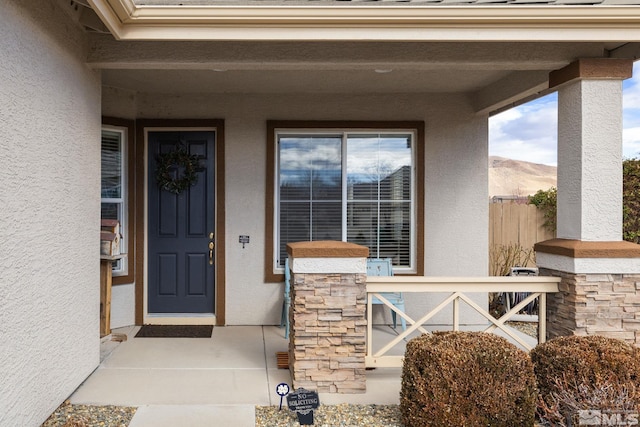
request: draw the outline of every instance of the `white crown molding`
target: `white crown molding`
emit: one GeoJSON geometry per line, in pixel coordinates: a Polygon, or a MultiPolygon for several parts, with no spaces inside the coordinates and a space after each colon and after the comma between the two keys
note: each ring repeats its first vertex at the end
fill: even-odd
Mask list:
{"type": "Polygon", "coordinates": [[[285,5],[238,5],[138,6],[131,0],[89,0],[90,4],[116,38],[138,40],[301,40],[484,41],[640,41],[640,6],[496,6],[421,6],[377,5],[373,6],[285,5]]]}

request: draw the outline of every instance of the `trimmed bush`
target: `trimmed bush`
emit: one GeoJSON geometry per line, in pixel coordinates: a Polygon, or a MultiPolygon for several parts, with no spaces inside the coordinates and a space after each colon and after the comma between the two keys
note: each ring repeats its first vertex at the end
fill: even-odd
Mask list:
{"type": "Polygon", "coordinates": [[[535,414],[537,394],[532,363],[528,355],[504,339],[493,334],[477,332],[437,332],[410,340],[407,344],[402,375],[400,402],[402,421],[406,427],[447,426],[465,426],[520,427],[533,426],[535,414]]]}
{"type": "Polygon", "coordinates": [[[583,425],[637,425],[638,417],[637,391],[613,382],[604,381],[596,385],[583,383],[576,386],[575,383],[569,383],[564,379],[558,379],[555,383],[558,392],[554,392],[547,396],[547,400],[539,398],[537,413],[542,426],[559,427],[567,427],[583,425]],[[606,420],[602,418],[602,414],[606,415],[606,420]]]}
{"type": "Polygon", "coordinates": [[[543,421],[547,420],[554,425],[570,425],[578,410],[592,410],[625,411],[638,408],[640,387],[640,350],[635,347],[620,340],[598,336],[569,336],[556,338],[538,346],[529,353],[532,359],[540,393],[538,413],[543,421]]]}
{"type": "Polygon", "coordinates": [[[543,398],[553,392],[561,391],[555,386],[559,379],[563,379],[568,383],[577,385],[584,383],[596,386],[604,382],[623,384],[629,384],[636,387],[640,385],[640,350],[620,340],[599,336],[591,336],[575,336],[559,337],[539,345],[531,351],[530,355],[533,362],[540,394],[543,398]]]}

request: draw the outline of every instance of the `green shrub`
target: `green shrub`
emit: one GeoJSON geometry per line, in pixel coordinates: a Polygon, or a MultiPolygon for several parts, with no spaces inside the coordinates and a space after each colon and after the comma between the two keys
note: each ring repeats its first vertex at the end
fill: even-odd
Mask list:
{"type": "Polygon", "coordinates": [[[529,204],[533,204],[539,209],[543,211],[545,221],[543,225],[546,228],[550,231],[555,232],[557,228],[557,188],[552,187],[548,190],[538,190],[533,196],[529,196],[529,204]]]}
{"type": "Polygon", "coordinates": [[[537,395],[532,363],[528,355],[504,339],[492,334],[476,332],[437,332],[410,340],[407,344],[402,375],[402,383],[400,397],[400,409],[405,427],[450,426],[490,426],[495,427],[532,426],[534,422],[537,395]]]}
{"type": "Polygon", "coordinates": [[[530,355],[533,362],[540,395],[538,411],[541,419],[549,421],[551,425],[571,425],[571,419],[579,409],[614,410],[625,411],[632,407],[636,409],[639,403],[636,391],[640,391],[640,349],[619,340],[598,336],[569,336],[556,338],[538,346],[531,351],[530,355]]]}
{"type": "Polygon", "coordinates": [[[636,159],[628,159],[623,162],[623,236],[624,240],[636,243],[640,243],[640,160],[636,159]]]}

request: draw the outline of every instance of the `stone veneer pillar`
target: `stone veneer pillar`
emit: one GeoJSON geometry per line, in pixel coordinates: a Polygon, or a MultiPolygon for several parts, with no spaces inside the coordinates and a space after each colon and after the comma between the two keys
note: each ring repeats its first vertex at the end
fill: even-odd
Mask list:
{"type": "Polygon", "coordinates": [[[301,387],[319,392],[340,393],[366,393],[365,359],[366,351],[366,260],[369,248],[350,243],[331,241],[293,243],[286,245],[290,260],[291,286],[289,364],[294,389],[301,387]]]}
{"type": "Polygon", "coordinates": [[[640,345],[640,246],[622,240],[622,80],[632,76],[632,60],[608,59],[582,59],[550,74],[550,87],[558,87],[558,198],[557,239],[539,243],[535,246],[537,261],[541,274],[562,277],[558,293],[547,296],[547,329],[549,338],[565,335],[602,335],[621,339],[640,345]]]}
{"type": "Polygon", "coordinates": [[[567,335],[600,335],[624,340],[632,344],[640,345],[640,246],[627,242],[586,242],[574,240],[556,239],[536,244],[536,253],[541,275],[548,275],[560,277],[559,292],[547,295],[547,326],[548,338],[567,335]]]}

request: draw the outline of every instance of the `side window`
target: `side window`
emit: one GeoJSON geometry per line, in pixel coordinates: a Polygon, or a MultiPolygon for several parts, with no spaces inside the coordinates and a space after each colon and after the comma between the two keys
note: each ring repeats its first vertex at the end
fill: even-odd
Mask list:
{"type": "MultiPolygon", "coordinates": [[[[122,236],[120,240],[120,253],[127,253],[127,243],[130,238],[128,232],[127,181],[126,173],[127,133],[126,128],[110,127],[103,127],[101,142],[101,218],[117,220],[120,224],[120,232],[122,236]]],[[[126,257],[113,263],[113,276],[119,276],[128,275],[128,263],[126,257]]]]}

